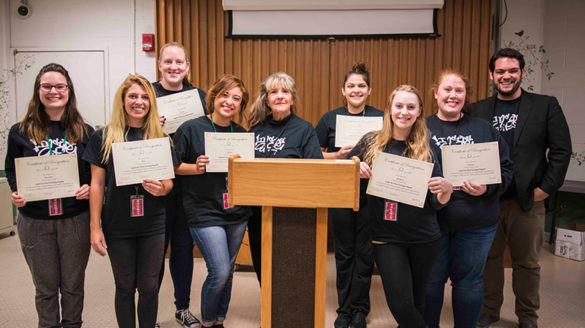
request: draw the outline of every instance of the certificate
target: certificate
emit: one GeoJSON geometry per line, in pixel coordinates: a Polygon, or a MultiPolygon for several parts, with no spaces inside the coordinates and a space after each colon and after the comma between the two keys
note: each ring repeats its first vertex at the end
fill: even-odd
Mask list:
{"type": "Polygon", "coordinates": [[[174,174],[170,142],[167,136],[162,138],[150,139],[137,141],[116,143],[112,143],[112,152],[116,182],[116,186],[121,186],[141,183],[145,179],[161,180],[175,178],[174,174]]]}
{"type": "Polygon", "coordinates": [[[369,132],[382,129],[383,121],[383,117],[348,116],[346,115],[336,115],[336,126],[335,147],[341,147],[349,145],[353,146],[359,141],[362,136],[369,132]]]}
{"type": "Polygon", "coordinates": [[[477,184],[492,184],[501,183],[499,150],[498,143],[496,141],[490,142],[473,144],[444,146],[441,148],[442,154],[442,162],[443,176],[455,186],[462,186],[464,181],[470,180],[477,184]]]}
{"type": "Polygon", "coordinates": [[[62,155],[31,157],[23,157],[15,159],[15,169],[18,194],[23,197],[26,201],[34,201],[70,197],[75,196],[75,192],[80,188],[77,157],[77,154],[62,154],[62,155]]]}
{"type": "Polygon", "coordinates": [[[432,175],[433,163],[426,162],[381,152],[379,152],[373,159],[372,175],[367,188],[367,194],[422,208],[424,205],[428,189],[428,182],[432,175]]]}
{"type": "Polygon", "coordinates": [[[204,138],[205,140],[205,155],[209,157],[209,162],[206,167],[206,172],[228,172],[228,160],[231,155],[238,154],[241,158],[252,159],[255,157],[254,142],[254,133],[237,133],[205,132],[204,138]]]}
{"type": "Polygon", "coordinates": [[[166,120],[162,128],[165,133],[169,134],[174,133],[181,124],[187,120],[196,118],[204,115],[204,109],[197,89],[193,89],[166,96],[156,98],[159,115],[164,116],[166,120]]]}

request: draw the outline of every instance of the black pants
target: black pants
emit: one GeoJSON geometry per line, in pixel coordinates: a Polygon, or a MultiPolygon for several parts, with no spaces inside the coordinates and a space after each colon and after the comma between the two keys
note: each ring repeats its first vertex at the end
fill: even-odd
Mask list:
{"type": "Polygon", "coordinates": [[[256,273],[259,283],[261,283],[261,250],[262,228],[262,220],[261,216],[262,208],[260,207],[252,207],[252,215],[248,222],[248,235],[252,260],[254,269],[256,273]]]}
{"type": "MultiPolygon", "coordinates": [[[[166,226],[164,246],[165,255],[170,242],[171,249],[169,259],[169,267],[174,287],[175,306],[177,310],[188,309],[190,304],[190,297],[194,263],[193,258],[193,241],[186,220],[182,206],[182,201],[181,196],[177,191],[176,185],[167,196],[166,203],[166,226]]],[[[159,289],[164,276],[165,266],[165,260],[163,256],[162,264],[159,276],[159,289]]]]}
{"type": "Polygon", "coordinates": [[[329,208],[329,219],[333,224],[336,268],[336,283],[339,307],[336,312],[341,315],[350,316],[359,310],[366,315],[370,312],[370,300],[369,295],[373,265],[373,249],[371,241],[371,231],[367,222],[367,206],[360,206],[359,212],[355,212],[351,209],[329,208]]]}
{"type": "Polygon", "coordinates": [[[379,270],[388,306],[399,326],[409,328],[426,327],[424,316],[424,308],[426,293],[426,286],[439,251],[440,238],[432,242],[421,244],[374,244],[374,257],[379,270]]]}
{"type": "Polygon", "coordinates": [[[156,322],[158,307],[158,280],[164,247],[164,233],[145,237],[125,238],[107,238],[108,252],[114,276],[116,286],[115,301],[115,311],[119,328],[136,328],[136,320],[135,293],[138,289],[138,308],[137,308],[139,327],[144,328],[153,328],[156,322]]]}

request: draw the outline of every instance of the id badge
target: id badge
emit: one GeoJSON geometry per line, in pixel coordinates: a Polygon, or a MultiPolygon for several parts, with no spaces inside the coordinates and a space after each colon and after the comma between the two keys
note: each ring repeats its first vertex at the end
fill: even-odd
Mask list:
{"type": "Polygon", "coordinates": [[[385,204],[384,219],[386,221],[397,221],[397,217],[398,203],[391,201],[386,200],[385,204]]]}
{"type": "Polygon", "coordinates": [[[131,211],[130,216],[133,217],[143,217],[144,215],[144,195],[133,195],[131,196],[130,197],[131,207],[131,211]]]}
{"type": "Polygon", "coordinates": [[[63,213],[62,202],[61,198],[56,198],[58,199],[50,199],[48,200],[49,204],[48,203],[49,211],[49,215],[51,216],[55,216],[62,215],[63,213]]]}
{"type": "Polygon", "coordinates": [[[229,207],[228,197],[228,193],[226,192],[227,193],[223,193],[222,197],[224,209],[228,209],[229,207]]]}

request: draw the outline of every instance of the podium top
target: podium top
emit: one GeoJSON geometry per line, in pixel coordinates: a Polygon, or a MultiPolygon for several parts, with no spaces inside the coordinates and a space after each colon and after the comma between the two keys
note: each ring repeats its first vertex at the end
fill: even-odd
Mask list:
{"type": "Polygon", "coordinates": [[[285,207],[326,208],[352,208],[356,211],[359,210],[359,178],[360,162],[358,158],[354,157],[350,160],[300,159],[241,159],[237,154],[229,158],[228,190],[231,206],[241,205],[285,207]]]}

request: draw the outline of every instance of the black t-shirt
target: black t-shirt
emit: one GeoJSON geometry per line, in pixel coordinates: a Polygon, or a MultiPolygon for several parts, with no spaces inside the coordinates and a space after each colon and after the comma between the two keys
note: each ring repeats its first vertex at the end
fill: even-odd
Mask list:
{"type": "Polygon", "coordinates": [[[202,90],[196,87],[183,84],[183,86],[182,90],[176,91],[169,90],[165,89],[159,81],[152,83],[157,98],[166,96],[185,91],[192,90],[194,89],[198,91],[201,101],[203,107],[204,113],[207,113],[206,106],[206,93],[202,90]]]}
{"type": "MultiPolygon", "coordinates": [[[[392,243],[404,243],[413,244],[430,242],[440,238],[441,234],[437,217],[437,212],[442,206],[438,201],[436,196],[427,191],[426,201],[423,208],[413,206],[397,202],[396,221],[385,220],[385,206],[387,200],[376,196],[368,195],[367,202],[369,221],[371,228],[373,241],[392,243]]],[[[362,161],[369,144],[374,139],[371,138],[372,132],[370,132],[357,143],[348,156],[358,156],[362,161]]],[[[383,152],[403,156],[407,144],[403,141],[391,140],[385,148],[383,152]]],[[[432,177],[443,175],[439,164],[434,162],[432,177]]]]}
{"type": "Polygon", "coordinates": [[[425,120],[430,133],[431,146],[438,158],[438,162],[442,161],[441,147],[445,145],[459,145],[498,141],[502,183],[487,185],[487,192],[480,196],[472,196],[461,190],[454,190],[449,203],[439,213],[439,222],[442,230],[449,230],[468,229],[486,227],[497,223],[499,216],[499,197],[511,180],[513,173],[513,163],[509,156],[507,144],[500,134],[485,120],[467,115],[456,121],[444,121],[433,115],[425,120]]]}
{"type": "MultiPolygon", "coordinates": [[[[106,170],[104,201],[102,209],[102,228],[105,235],[110,238],[122,238],[146,236],[165,233],[165,197],[157,197],[152,195],[143,188],[141,184],[121,186],[116,186],[115,174],[113,162],[113,153],[110,154],[107,164],[103,163],[104,154],[102,150],[102,141],[104,137],[104,129],[100,129],[93,134],[83,159],[101,168],[106,170]],[[135,195],[143,195],[144,215],[137,217],[131,217],[131,198],[135,195]]],[[[128,128],[125,141],[136,141],[143,140],[143,130],[139,128],[128,128]]],[[[171,150],[174,165],[177,161],[175,153],[171,150]]]]}
{"type": "MultiPolygon", "coordinates": [[[[250,207],[238,206],[231,208],[224,208],[223,196],[227,191],[227,173],[205,173],[198,175],[180,175],[181,181],[181,189],[180,193],[188,224],[199,227],[234,224],[246,221],[251,214],[250,207]]],[[[207,115],[187,121],[178,128],[174,135],[174,142],[180,163],[196,163],[197,157],[205,154],[205,143],[204,136],[205,132],[247,132],[244,128],[237,124],[232,122],[232,126],[223,127],[216,124],[215,129],[207,115]]]]}
{"type": "MultiPolygon", "coordinates": [[[[501,100],[496,97],[495,110],[492,124],[496,130],[498,130],[507,143],[510,154],[513,154],[514,146],[514,135],[517,124],[521,97],[508,101],[501,100]]],[[[501,197],[505,199],[516,199],[516,189],[515,184],[513,181],[501,197]]]]}
{"type": "Polygon", "coordinates": [[[355,114],[349,112],[346,106],[343,106],[328,112],[323,115],[317,124],[315,128],[316,133],[319,140],[319,143],[322,148],[326,148],[327,152],[337,152],[341,147],[335,147],[336,125],[336,119],[337,115],[353,116],[384,117],[384,112],[371,106],[366,106],[362,112],[355,114]]]}
{"type": "Polygon", "coordinates": [[[267,119],[252,128],[251,131],[255,133],[255,158],[309,158],[322,159],[323,157],[313,125],[292,113],[282,120],[278,121],[273,120],[271,115],[267,119]]]}
{"type": "MultiPolygon", "coordinates": [[[[66,137],[66,131],[59,121],[51,121],[48,139],[39,144],[30,139],[25,129],[22,133],[19,130],[19,122],[12,126],[9,132],[8,139],[7,152],[5,160],[5,170],[8,182],[12,191],[17,191],[15,164],[14,160],[19,157],[46,156],[64,154],[77,154],[79,179],[80,185],[86,184],[90,184],[90,168],[88,163],[82,160],[83,155],[89,141],[89,136],[95,131],[92,127],[86,124],[87,133],[78,144],[73,144],[68,141],[66,137]]],[[[89,205],[87,200],[78,200],[74,197],[62,198],[63,215],[49,216],[49,200],[27,202],[27,204],[19,209],[23,214],[34,219],[60,219],[75,216],[87,210],[89,205]]]]}

